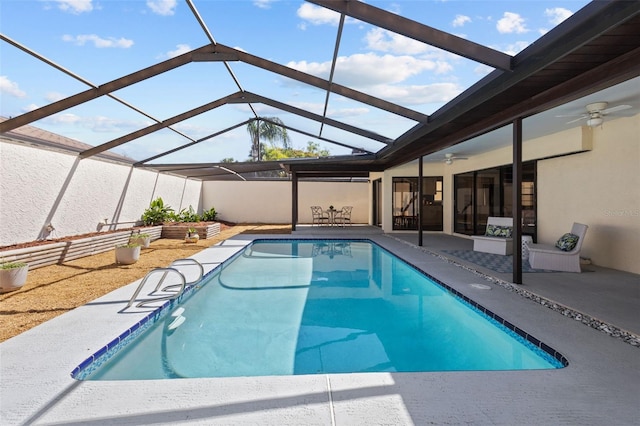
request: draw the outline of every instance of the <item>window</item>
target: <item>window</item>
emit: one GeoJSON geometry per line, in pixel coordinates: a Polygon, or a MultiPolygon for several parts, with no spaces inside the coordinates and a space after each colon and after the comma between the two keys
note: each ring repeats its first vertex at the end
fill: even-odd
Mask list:
{"type": "Polygon", "coordinates": [[[436,231],[443,231],[442,209],[443,191],[443,182],[442,177],[423,177],[422,186],[422,195],[418,193],[418,177],[394,177],[392,182],[393,188],[392,202],[393,220],[393,230],[418,230],[418,220],[420,216],[420,203],[422,203],[423,214],[421,222],[423,230],[436,231]]]}

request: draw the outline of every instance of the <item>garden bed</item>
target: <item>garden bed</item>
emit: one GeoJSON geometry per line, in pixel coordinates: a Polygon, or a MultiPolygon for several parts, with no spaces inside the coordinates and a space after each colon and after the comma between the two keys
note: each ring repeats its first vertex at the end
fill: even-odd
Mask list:
{"type": "Polygon", "coordinates": [[[85,237],[79,236],[50,241],[40,241],[18,245],[17,248],[3,248],[0,252],[0,262],[24,262],[29,264],[30,269],[56,264],[60,264],[67,261],[112,250],[116,245],[128,243],[130,236],[138,231],[150,234],[152,241],[161,238],[162,226],[138,228],[112,232],[94,234],[85,237]]]}
{"type": "Polygon", "coordinates": [[[162,227],[162,238],[171,239],[184,239],[189,229],[195,229],[201,239],[208,239],[212,238],[220,233],[221,229],[220,223],[202,222],[196,223],[178,223],[164,224],[162,227]]]}

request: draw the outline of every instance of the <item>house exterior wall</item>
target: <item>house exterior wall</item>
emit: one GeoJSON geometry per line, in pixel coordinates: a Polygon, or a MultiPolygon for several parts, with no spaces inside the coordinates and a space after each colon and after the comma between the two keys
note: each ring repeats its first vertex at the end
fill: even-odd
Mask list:
{"type": "Polygon", "coordinates": [[[591,258],[593,264],[640,274],[640,264],[638,256],[640,252],[640,114],[633,117],[605,121],[604,125],[591,130],[593,137],[593,150],[579,154],[538,161],[538,241],[544,243],[554,243],[560,236],[569,231],[573,222],[583,223],[589,226],[580,256],[591,258]]]}
{"type": "MultiPolygon", "coordinates": [[[[574,221],[589,225],[581,255],[590,258],[595,265],[636,273],[640,273],[638,258],[640,245],[640,114],[630,118],[607,119],[602,127],[592,129],[585,126],[571,129],[541,138],[528,140],[523,143],[523,161],[537,160],[537,220],[538,242],[551,244],[570,229],[574,221]]],[[[484,169],[512,163],[512,147],[508,146],[447,164],[425,161],[423,165],[423,176],[443,176],[443,228],[445,233],[453,234],[454,210],[453,176],[460,173],[484,169]]],[[[383,231],[392,233],[392,177],[418,176],[418,160],[371,176],[371,180],[381,176],[383,180],[383,231]]],[[[417,231],[395,231],[411,233],[417,231]]]]}
{"type": "Polygon", "coordinates": [[[77,155],[30,146],[0,139],[0,242],[2,246],[48,238],[56,238],[98,231],[127,228],[135,225],[152,199],[159,197],[176,210],[191,205],[197,210],[200,206],[201,182],[134,168],[128,165],[92,159],[80,160],[77,155]],[[56,229],[50,233],[43,229],[50,223],[56,229]],[[106,218],[111,225],[101,225],[106,218]]]}
{"type": "MultiPolygon", "coordinates": [[[[290,181],[285,182],[265,181],[205,181],[203,185],[203,210],[215,207],[219,219],[239,223],[266,223],[287,224],[291,223],[292,199],[292,185],[290,181]]],[[[333,182],[299,181],[298,186],[298,224],[308,224],[312,222],[310,205],[319,205],[327,209],[331,204],[336,208],[348,205],[354,207],[352,213],[352,223],[369,223],[370,212],[369,191],[369,186],[367,182],[333,182]]]]}

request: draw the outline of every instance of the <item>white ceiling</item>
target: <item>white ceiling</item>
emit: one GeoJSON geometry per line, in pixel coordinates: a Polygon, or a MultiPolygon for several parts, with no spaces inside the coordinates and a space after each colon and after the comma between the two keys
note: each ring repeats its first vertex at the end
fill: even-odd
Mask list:
{"type": "MultiPolygon", "coordinates": [[[[567,124],[586,112],[586,105],[596,102],[608,102],[608,108],[614,107],[618,105],[630,105],[631,108],[605,116],[603,126],[606,126],[608,121],[616,118],[633,116],[640,113],[640,77],[635,78],[560,106],[527,118],[523,122],[523,140],[525,141],[576,127],[586,125],[586,119],[567,124]],[[569,115],[574,117],[565,117],[569,115]]],[[[454,153],[459,156],[472,156],[512,144],[512,135],[511,126],[505,126],[500,129],[490,132],[437,153],[425,156],[426,160],[444,159],[444,153],[454,153]]]]}

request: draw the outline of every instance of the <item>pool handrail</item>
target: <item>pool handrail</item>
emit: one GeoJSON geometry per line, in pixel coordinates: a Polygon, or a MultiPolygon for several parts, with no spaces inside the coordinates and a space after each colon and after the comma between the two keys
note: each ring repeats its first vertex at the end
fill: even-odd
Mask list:
{"type": "MultiPolygon", "coordinates": [[[[150,303],[155,302],[175,299],[181,295],[186,286],[186,279],[182,273],[176,269],[171,267],[166,268],[154,268],[143,278],[130,299],[125,308],[125,309],[131,307],[149,278],[153,275],[161,271],[164,275],[159,279],[158,288],[169,273],[177,273],[182,283],[165,287],[163,291],[167,288],[171,287],[180,286],[180,290],[168,295],[155,297],[152,299],[141,300],[136,306],[139,307],[143,307],[150,303]]],[[[157,289],[148,294],[153,295],[157,290],[157,289]]]]}
{"type": "Polygon", "coordinates": [[[200,281],[204,274],[204,269],[201,263],[193,259],[183,258],[174,260],[168,268],[155,268],[148,272],[144,278],[143,278],[124,309],[132,306],[149,278],[157,273],[162,272],[162,276],[159,280],[154,290],[147,295],[151,296],[160,291],[166,292],[178,287],[180,288],[168,295],[164,295],[141,301],[135,306],[142,307],[150,303],[168,300],[172,300],[180,296],[184,291],[186,287],[200,281]],[[198,276],[195,280],[187,282],[185,275],[175,267],[186,264],[192,264],[197,266],[199,270],[198,276]],[[162,288],[161,287],[169,273],[177,273],[180,279],[180,284],[172,284],[162,288]]]}

